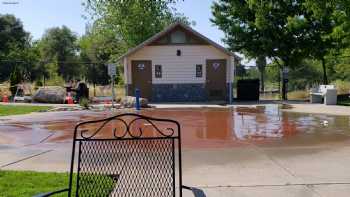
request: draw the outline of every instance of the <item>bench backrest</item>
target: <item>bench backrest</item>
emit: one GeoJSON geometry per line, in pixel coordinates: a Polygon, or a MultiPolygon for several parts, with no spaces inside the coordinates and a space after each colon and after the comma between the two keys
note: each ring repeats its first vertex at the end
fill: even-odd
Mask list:
{"type": "Polygon", "coordinates": [[[80,123],[75,129],[72,155],[70,185],[70,196],[94,196],[94,194],[101,196],[157,196],[174,197],[181,192],[181,152],[180,129],[179,123],[173,120],[152,118],[136,114],[123,114],[113,117],[101,120],[80,123]],[[76,167],[76,177],[71,174],[76,167]],[[76,164],[74,163],[75,155],[77,160],[76,164]]]}

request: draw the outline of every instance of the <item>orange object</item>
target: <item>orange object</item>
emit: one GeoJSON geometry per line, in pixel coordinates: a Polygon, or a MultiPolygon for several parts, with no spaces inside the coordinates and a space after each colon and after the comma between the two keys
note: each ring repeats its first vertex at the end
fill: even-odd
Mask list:
{"type": "Polygon", "coordinates": [[[72,97],[67,96],[66,98],[67,104],[74,104],[72,97]]]}
{"type": "Polygon", "coordinates": [[[66,95],[66,100],[67,104],[74,104],[73,98],[71,96],[69,92],[67,96],[66,95]]]}
{"type": "Polygon", "coordinates": [[[4,97],[3,95],[2,102],[4,102],[8,103],[9,101],[8,96],[6,94],[4,97]]]}

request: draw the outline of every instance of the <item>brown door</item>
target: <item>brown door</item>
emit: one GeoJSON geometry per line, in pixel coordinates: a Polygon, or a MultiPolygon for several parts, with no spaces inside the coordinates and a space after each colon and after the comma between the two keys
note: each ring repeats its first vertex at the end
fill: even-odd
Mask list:
{"type": "Polygon", "coordinates": [[[141,96],[143,98],[151,99],[152,91],[152,64],[150,60],[138,60],[136,61],[132,61],[132,88],[133,86],[131,95],[134,95],[134,92],[137,87],[140,90],[141,96]]]}
{"type": "Polygon", "coordinates": [[[206,65],[206,89],[209,101],[222,101],[226,100],[226,61],[227,60],[224,59],[220,60],[207,60],[206,65]]]}

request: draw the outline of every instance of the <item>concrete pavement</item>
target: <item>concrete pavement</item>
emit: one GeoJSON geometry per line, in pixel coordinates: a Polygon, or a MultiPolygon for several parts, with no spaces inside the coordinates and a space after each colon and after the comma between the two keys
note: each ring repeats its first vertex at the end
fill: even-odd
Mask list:
{"type": "MultiPolygon", "coordinates": [[[[315,196],[328,197],[347,197],[350,193],[350,169],[349,165],[350,159],[350,146],[343,144],[339,146],[295,147],[261,147],[254,145],[249,145],[242,147],[237,147],[230,149],[213,149],[197,150],[185,149],[183,152],[183,184],[193,186],[203,189],[208,196],[237,196],[241,197],[272,196],[311,197],[315,196]]],[[[69,166],[71,153],[71,143],[66,142],[58,145],[46,144],[23,148],[7,148],[0,151],[1,170],[24,170],[47,171],[59,171],[64,172],[69,170],[69,166]]]]}
{"type": "MultiPolygon", "coordinates": [[[[221,197],[256,197],[260,196],[275,197],[345,197],[350,196],[350,140],[346,137],[350,135],[350,131],[344,130],[339,137],[339,131],[322,134],[322,140],[315,129],[314,133],[300,134],[286,138],[280,138],[269,141],[264,140],[256,141],[242,141],[229,147],[197,147],[191,146],[183,148],[183,181],[185,185],[197,187],[203,189],[207,196],[221,197]]],[[[62,121],[71,124],[69,128],[56,127],[50,133],[40,134],[40,138],[35,137],[36,140],[18,140],[10,134],[13,126],[17,128],[18,124],[5,119],[0,122],[0,136],[10,138],[0,143],[0,170],[24,170],[47,171],[57,171],[62,172],[69,171],[72,144],[70,140],[56,141],[48,140],[59,135],[56,129],[64,129],[71,130],[74,121],[79,121],[78,115],[86,115],[82,112],[70,112],[39,114],[37,118],[32,115],[24,115],[20,119],[29,124],[23,124],[27,127],[16,131],[21,138],[27,138],[29,132],[33,132],[33,125],[38,130],[47,128],[39,126],[51,120],[62,121]],[[47,115],[54,114],[53,118],[47,115]]],[[[209,141],[213,140],[217,143],[224,139],[217,136],[210,140],[210,131],[207,135],[209,141]]],[[[194,124],[195,118],[184,124],[191,124],[191,129],[196,130],[194,124]]],[[[192,196],[189,192],[185,190],[185,196],[192,196]]],[[[335,130],[347,128],[331,127],[335,130]]],[[[90,115],[100,116],[102,114],[94,113],[90,115]]],[[[199,135],[202,132],[194,133],[194,136],[199,135]]]]}

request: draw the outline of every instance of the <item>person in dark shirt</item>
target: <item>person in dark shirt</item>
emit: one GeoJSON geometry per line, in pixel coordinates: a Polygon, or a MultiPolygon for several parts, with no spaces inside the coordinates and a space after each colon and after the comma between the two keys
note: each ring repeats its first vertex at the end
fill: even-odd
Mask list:
{"type": "Polygon", "coordinates": [[[77,80],[77,86],[74,90],[76,93],[76,102],[78,102],[79,103],[82,98],[87,98],[88,100],[89,95],[87,85],[83,82],[79,80],[77,80]]]}

